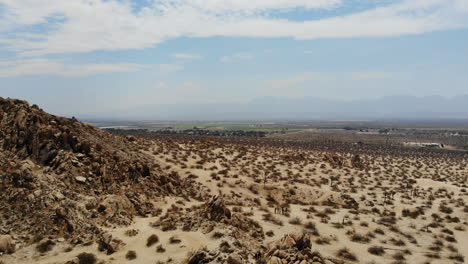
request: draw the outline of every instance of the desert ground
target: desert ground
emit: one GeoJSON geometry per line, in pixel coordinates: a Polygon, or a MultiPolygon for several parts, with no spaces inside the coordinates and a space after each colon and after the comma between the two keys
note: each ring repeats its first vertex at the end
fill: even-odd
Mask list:
{"type": "MultiPolygon", "coordinates": [[[[364,145],[317,143],[310,145],[298,140],[291,142],[280,137],[243,139],[220,137],[156,136],[147,137],[114,135],[77,121],[57,119],[35,109],[26,108],[25,118],[11,112],[10,107],[27,107],[22,103],[2,102],[4,115],[2,126],[18,125],[34,113],[45,116],[44,125],[37,126],[40,131],[65,124],[84,133],[77,135],[78,141],[87,140],[91,146],[88,152],[85,148],[67,149],[60,145],[64,153],[70,153],[70,159],[57,155],[51,160],[19,151],[22,141],[16,140],[15,148],[3,146],[1,214],[0,220],[1,250],[0,263],[39,264],[137,263],[141,264],[172,263],[266,263],[271,264],[344,263],[463,263],[468,255],[468,157],[466,152],[445,150],[399,148],[380,145],[369,147],[364,145]],[[20,167],[35,174],[32,185],[26,185],[20,167]],[[129,167],[134,158],[149,166],[139,170],[129,167]],[[15,170],[19,171],[20,183],[7,175],[14,175],[15,170]],[[54,163],[58,156],[67,166],[54,163]],[[103,162],[92,169],[94,160],[103,162]],[[8,241],[15,247],[8,252],[8,241]],[[42,204],[35,207],[25,204],[42,204]]],[[[4,132],[4,142],[11,134],[4,132]]]]}

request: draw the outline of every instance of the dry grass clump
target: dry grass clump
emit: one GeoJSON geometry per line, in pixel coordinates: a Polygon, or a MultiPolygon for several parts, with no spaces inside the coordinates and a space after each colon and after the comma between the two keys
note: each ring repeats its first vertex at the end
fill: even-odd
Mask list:
{"type": "Polygon", "coordinates": [[[97,259],[94,254],[90,253],[89,253],[83,252],[85,253],[80,253],[77,257],[79,262],[77,263],[82,264],[95,264],[97,261],[97,259]]]}
{"type": "Polygon", "coordinates": [[[385,249],[383,247],[377,246],[372,246],[368,248],[368,252],[371,254],[375,255],[380,256],[384,254],[385,254],[385,249]]]}
{"type": "Polygon", "coordinates": [[[149,247],[150,247],[155,244],[159,242],[159,237],[155,234],[153,234],[147,238],[147,241],[146,246],[149,247]]]}
{"type": "Polygon", "coordinates": [[[464,256],[459,253],[451,255],[448,258],[452,260],[457,261],[463,263],[464,263],[464,256]]]}
{"type": "Polygon", "coordinates": [[[385,235],[385,232],[380,228],[376,228],[374,231],[374,233],[381,235],[385,235]]]}
{"type": "Polygon", "coordinates": [[[169,243],[172,244],[177,244],[181,242],[181,238],[180,240],[179,238],[175,236],[171,236],[169,239],[169,243]]]}
{"type": "Polygon", "coordinates": [[[56,243],[54,241],[50,240],[47,240],[40,243],[36,246],[36,250],[41,253],[44,253],[49,251],[52,250],[56,243]]]}
{"type": "Polygon", "coordinates": [[[276,218],[270,213],[267,213],[262,215],[264,221],[267,221],[280,226],[283,226],[283,222],[280,220],[276,218]]]}
{"type": "Polygon", "coordinates": [[[354,262],[358,260],[357,256],[353,253],[347,248],[346,247],[341,249],[340,248],[336,254],[337,257],[345,259],[349,261],[353,261],[354,262]]]}
{"type": "Polygon", "coordinates": [[[128,229],[130,230],[126,230],[125,233],[126,236],[132,237],[136,236],[139,232],[138,230],[134,229],[128,229]]]}
{"type": "Polygon", "coordinates": [[[398,261],[402,261],[405,260],[405,257],[403,253],[402,252],[398,252],[396,253],[391,257],[394,259],[398,261]]]}
{"type": "Polygon", "coordinates": [[[316,244],[321,245],[327,244],[327,245],[331,244],[330,238],[326,237],[320,237],[316,239],[315,242],[316,244]]]}
{"type": "Polygon", "coordinates": [[[224,234],[218,231],[214,233],[213,233],[211,237],[214,239],[218,239],[224,237],[224,234]]]}
{"type": "Polygon", "coordinates": [[[368,235],[363,235],[358,233],[354,233],[353,235],[352,233],[350,240],[351,238],[351,241],[359,243],[369,243],[371,241],[370,237],[366,236],[368,235]]]}
{"type": "Polygon", "coordinates": [[[161,245],[158,245],[156,249],[156,252],[159,253],[163,253],[167,250],[161,245]]]}
{"type": "Polygon", "coordinates": [[[404,246],[407,244],[401,239],[396,239],[393,238],[389,240],[391,241],[393,245],[398,246],[404,246]]]}
{"type": "Polygon", "coordinates": [[[135,251],[131,250],[127,252],[125,256],[127,258],[125,259],[132,260],[133,260],[137,258],[137,255],[135,251]]]}
{"type": "Polygon", "coordinates": [[[291,224],[294,225],[299,225],[303,222],[302,221],[299,217],[295,217],[289,220],[290,225],[291,224]]]}

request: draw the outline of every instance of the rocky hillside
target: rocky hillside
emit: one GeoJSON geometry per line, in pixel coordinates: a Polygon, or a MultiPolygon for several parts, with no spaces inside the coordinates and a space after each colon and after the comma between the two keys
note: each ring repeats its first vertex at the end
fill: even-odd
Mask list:
{"type": "Polygon", "coordinates": [[[47,236],[72,238],[78,241],[91,238],[101,233],[97,225],[129,224],[135,215],[157,214],[151,202],[154,198],[176,192],[180,195],[184,195],[183,182],[175,175],[166,175],[160,167],[146,154],[142,152],[147,146],[137,138],[114,135],[77,120],[55,116],[47,113],[35,105],[30,105],[25,101],[10,99],[0,98],[0,191],[0,235],[9,233],[13,229],[18,240],[26,243],[40,240],[47,236]]]}

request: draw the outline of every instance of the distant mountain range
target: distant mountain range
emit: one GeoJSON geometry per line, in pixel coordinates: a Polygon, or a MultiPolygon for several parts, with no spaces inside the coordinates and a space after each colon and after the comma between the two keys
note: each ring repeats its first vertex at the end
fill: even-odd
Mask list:
{"type": "Polygon", "coordinates": [[[289,98],[266,97],[254,99],[247,103],[190,104],[165,104],[141,106],[115,112],[80,115],[81,119],[122,120],[240,120],[362,120],[401,119],[417,119],[432,120],[459,119],[468,120],[468,95],[462,95],[454,97],[430,96],[424,97],[406,96],[389,96],[371,100],[354,100],[346,101],[308,97],[295,99],[289,98]]]}

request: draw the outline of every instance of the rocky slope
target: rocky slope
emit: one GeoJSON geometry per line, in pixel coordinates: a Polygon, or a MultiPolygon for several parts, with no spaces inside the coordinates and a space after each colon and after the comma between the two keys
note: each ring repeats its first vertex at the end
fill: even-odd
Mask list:
{"type": "Polygon", "coordinates": [[[0,191],[0,234],[13,235],[17,241],[25,243],[40,241],[46,237],[65,237],[78,243],[102,234],[97,225],[127,224],[131,222],[134,215],[158,214],[151,201],[156,197],[176,192],[180,195],[190,188],[182,188],[185,183],[175,175],[166,175],[161,167],[140,150],[145,148],[145,143],[136,138],[113,135],[77,120],[60,117],[48,114],[35,105],[30,106],[26,101],[0,98],[0,191]]]}

